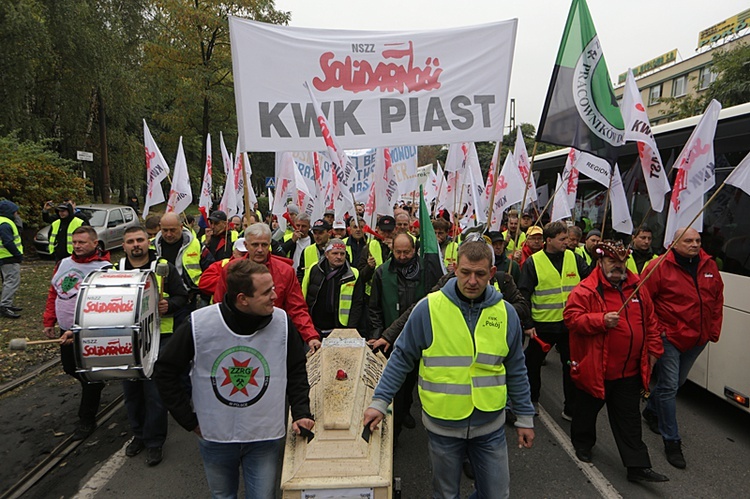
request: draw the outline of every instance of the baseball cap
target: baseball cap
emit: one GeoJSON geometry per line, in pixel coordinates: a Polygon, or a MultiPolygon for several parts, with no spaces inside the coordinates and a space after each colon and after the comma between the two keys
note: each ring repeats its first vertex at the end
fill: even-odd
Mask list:
{"type": "Polygon", "coordinates": [[[55,210],[57,211],[62,210],[70,210],[70,206],[68,204],[64,203],[60,203],[56,208],[55,210]]]}
{"type": "Polygon", "coordinates": [[[325,231],[330,230],[331,226],[326,220],[322,219],[317,219],[312,226],[311,230],[314,231],[318,230],[325,231]]]}
{"type": "Polygon", "coordinates": [[[543,235],[543,229],[540,227],[535,225],[529,228],[526,233],[527,238],[534,235],[543,235]]]}
{"type": "Polygon", "coordinates": [[[532,209],[527,209],[522,213],[521,218],[527,217],[532,218],[534,217],[532,209]]]}
{"type": "Polygon", "coordinates": [[[216,210],[210,214],[209,219],[211,221],[226,221],[228,220],[227,216],[225,212],[220,210],[216,210]]]}
{"type": "Polygon", "coordinates": [[[248,251],[245,245],[245,238],[238,238],[235,242],[232,249],[237,250],[243,252],[243,253],[248,251]]]}
{"type": "Polygon", "coordinates": [[[504,241],[504,237],[500,231],[491,231],[487,233],[492,243],[498,242],[500,241],[504,241]]]}
{"type": "Polygon", "coordinates": [[[333,229],[346,229],[346,223],[343,221],[339,220],[334,222],[332,226],[333,229]]]}
{"type": "Polygon", "coordinates": [[[382,230],[395,230],[396,223],[394,217],[387,215],[380,218],[377,223],[377,227],[382,230]]]}

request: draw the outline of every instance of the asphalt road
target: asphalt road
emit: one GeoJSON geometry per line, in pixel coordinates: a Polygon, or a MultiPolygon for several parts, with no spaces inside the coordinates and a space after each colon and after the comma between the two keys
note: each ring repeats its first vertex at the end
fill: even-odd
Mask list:
{"type": "MultiPolygon", "coordinates": [[[[701,498],[750,497],[750,415],[688,383],[678,396],[678,414],[687,466],[685,470],[674,469],[666,462],[660,437],[651,433],[644,424],[644,439],[649,448],[654,469],[669,476],[671,482],[660,484],[634,484],[628,482],[608,426],[605,409],[599,414],[598,439],[591,466],[578,462],[572,454],[567,435],[570,425],[561,418],[562,405],[559,357],[552,351],[543,370],[543,388],[540,415],[536,420],[536,437],[533,449],[519,449],[514,445],[515,430],[508,428],[512,497],[531,498],[552,497],[701,498]]],[[[124,410],[96,431],[62,467],[55,470],[25,497],[87,497],[110,498],[167,497],[207,497],[208,493],[195,438],[172,422],[163,462],[157,467],[147,468],[144,454],[126,459],[123,451],[129,435],[124,410]]],[[[402,498],[425,498],[430,496],[430,474],[425,431],[418,422],[417,428],[402,433],[394,458],[394,476],[402,477],[402,498]]],[[[467,497],[473,488],[471,482],[464,478],[461,497],[467,497]]]]}

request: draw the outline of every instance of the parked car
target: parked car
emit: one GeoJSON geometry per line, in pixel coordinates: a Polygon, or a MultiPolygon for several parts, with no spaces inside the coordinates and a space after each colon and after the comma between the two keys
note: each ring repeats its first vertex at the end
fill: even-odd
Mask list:
{"type": "MultiPolygon", "coordinates": [[[[105,250],[115,249],[121,247],[125,230],[130,227],[141,225],[135,210],[128,206],[111,204],[87,204],[76,207],[88,217],[89,223],[96,231],[98,235],[100,247],[105,250]]],[[[48,225],[37,232],[34,241],[34,245],[38,254],[49,256],[49,234],[52,227],[48,225]]]]}

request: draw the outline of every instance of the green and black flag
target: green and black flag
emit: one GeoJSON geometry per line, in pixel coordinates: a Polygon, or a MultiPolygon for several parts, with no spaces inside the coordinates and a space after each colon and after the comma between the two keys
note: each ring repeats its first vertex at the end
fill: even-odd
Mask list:
{"type": "Polygon", "coordinates": [[[423,274],[423,281],[425,292],[429,292],[437,283],[444,273],[440,258],[440,252],[437,239],[430,218],[430,213],[427,207],[424,197],[423,186],[420,186],[420,198],[419,213],[420,235],[419,255],[420,263],[423,274]]]}
{"type": "Polygon", "coordinates": [[[585,0],[572,0],[571,6],[556,61],[541,118],[536,140],[556,145],[569,146],[608,159],[612,164],[617,159],[618,149],[624,142],[624,125],[595,28],[585,0]]]}

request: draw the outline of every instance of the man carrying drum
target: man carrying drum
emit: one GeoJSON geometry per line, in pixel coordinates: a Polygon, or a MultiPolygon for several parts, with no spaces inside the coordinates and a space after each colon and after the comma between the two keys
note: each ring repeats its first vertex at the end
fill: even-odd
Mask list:
{"type": "MultiPolygon", "coordinates": [[[[127,258],[120,259],[118,270],[131,270],[156,271],[157,284],[160,294],[158,306],[160,327],[160,351],[164,348],[173,332],[174,313],[188,304],[188,291],[176,268],[162,258],[157,258],[156,251],[149,248],[149,236],[143,227],[130,227],[125,232],[122,246],[127,258]]],[[[126,455],[132,457],[138,454],[145,448],[147,451],[146,464],[153,467],[162,461],[162,448],[167,436],[168,424],[168,412],[162,401],[155,383],[150,380],[129,380],[123,382],[123,389],[128,418],[134,437],[126,448],[126,455]]]]}
{"type": "Polygon", "coordinates": [[[80,381],[83,390],[78,413],[79,419],[73,436],[73,440],[83,440],[96,430],[96,416],[104,383],[86,383],[76,371],[76,367],[73,344],[74,337],[71,328],[73,326],[78,292],[85,277],[91,272],[104,269],[111,266],[108,252],[101,252],[98,247],[98,235],[91,226],[81,226],[74,230],[72,236],[73,254],[59,261],[52,277],[43,318],[44,332],[49,339],[56,338],[55,323],[60,326],[61,358],[64,371],[80,381]]]}

